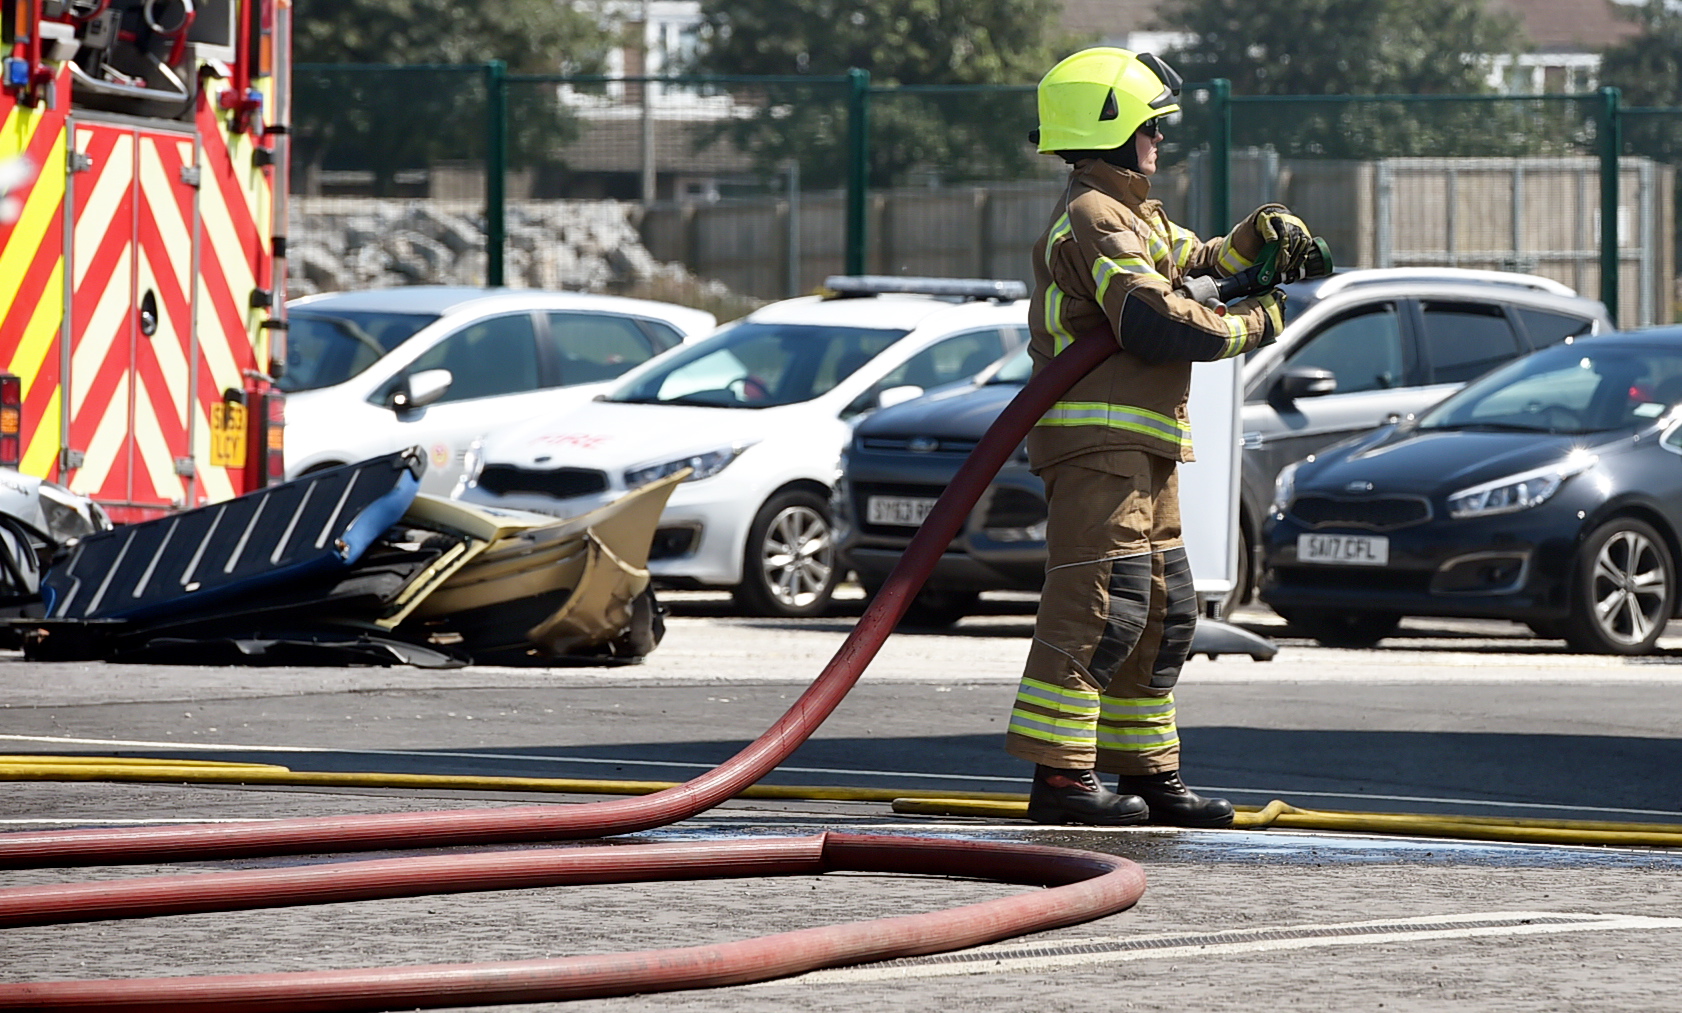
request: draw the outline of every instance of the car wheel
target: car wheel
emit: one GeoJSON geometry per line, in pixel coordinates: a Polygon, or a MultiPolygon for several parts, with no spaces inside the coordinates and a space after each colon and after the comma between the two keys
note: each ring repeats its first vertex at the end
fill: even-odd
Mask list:
{"type": "Polygon", "coordinates": [[[1335,609],[1305,608],[1292,608],[1289,621],[1297,628],[1325,646],[1357,648],[1371,647],[1396,631],[1401,618],[1398,614],[1335,609]]]}
{"type": "MultiPolygon", "coordinates": [[[[908,626],[929,627],[946,627],[954,624],[974,611],[974,607],[980,596],[980,592],[970,591],[955,591],[923,588],[919,590],[908,605],[900,621],[908,626]]],[[[867,604],[881,591],[883,584],[863,583],[867,604]]]]}
{"type": "Polygon", "coordinates": [[[1567,621],[1566,640],[1570,648],[1587,653],[1642,654],[1650,651],[1672,615],[1675,598],[1675,568],[1665,542],[1653,527],[1633,517],[1615,518],[1594,531],[1579,549],[1574,570],[1570,617],[1567,621]]]}
{"type": "Polygon", "coordinates": [[[759,510],[751,526],[744,561],[744,579],[734,592],[738,604],[753,615],[796,617],[820,615],[828,608],[841,573],[838,567],[827,501],[816,493],[803,489],[792,489],[776,494],[759,510]]]}
{"type": "Polygon", "coordinates": [[[1220,605],[1220,619],[1229,622],[1237,610],[1249,599],[1251,594],[1252,562],[1250,536],[1245,525],[1241,521],[1238,530],[1239,545],[1238,550],[1238,572],[1234,586],[1220,605]]]}
{"type": "Polygon", "coordinates": [[[902,620],[908,625],[941,628],[953,625],[970,613],[979,599],[979,592],[967,591],[950,591],[923,589],[911,601],[902,620]]]}

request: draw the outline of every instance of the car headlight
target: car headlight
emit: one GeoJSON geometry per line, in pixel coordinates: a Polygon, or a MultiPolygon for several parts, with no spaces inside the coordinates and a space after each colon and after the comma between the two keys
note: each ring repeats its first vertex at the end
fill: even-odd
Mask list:
{"type": "Polygon", "coordinates": [[[1450,516],[1456,519],[1512,513],[1537,506],[1552,497],[1567,479],[1586,470],[1596,462],[1596,455],[1575,452],[1565,462],[1510,476],[1453,493],[1447,499],[1450,516]]]}
{"type": "Polygon", "coordinates": [[[1272,509],[1274,513],[1282,514],[1287,511],[1294,497],[1295,475],[1302,462],[1294,462],[1283,467],[1278,473],[1275,479],[1272,509]]]}
{"type": "Polygon", "coordinates": [[[747,445],[738,445],[629,469],[624,474],[627,489],[634,489],[674,474],[685,468],[692,469],[692,474],[684,481],[696,481],[717,475],[747,449],[747,445]]]}
{"type": "Polygon", "coordinates": [[[112,525],[104,511],[90,500],[44,481],[39,487],[39,503],[48,529],[47,533],[59,545],[66,545],[80,538],[105,530],[110,530],[112,525]]]}

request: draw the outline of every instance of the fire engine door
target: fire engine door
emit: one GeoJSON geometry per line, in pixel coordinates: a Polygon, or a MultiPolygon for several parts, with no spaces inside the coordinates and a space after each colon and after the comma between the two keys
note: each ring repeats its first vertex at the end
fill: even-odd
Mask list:
{"type": "Polygon", "coordinates": [[[68,485],[117,509],[116,518],[134,520],[188,501],[191,467],[189,416],[197,354],[192,329],[196,170],[193,135],[113,123],[82,121],[74,126],[77,171],[74,176],[70,326],[68,485]]]}

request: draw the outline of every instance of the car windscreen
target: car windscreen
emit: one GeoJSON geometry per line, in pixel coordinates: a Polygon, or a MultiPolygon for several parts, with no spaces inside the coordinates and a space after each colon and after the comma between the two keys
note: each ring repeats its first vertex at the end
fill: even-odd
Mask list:
{"type": "Polygon", "coordinates": [[[908,333],[902,330],[777,323],[740,322],[697,344],[673,353],[608,396],[606,400],[631,403],[704,405],[731,408],[761,408],[805,402],[824,394],[908,333]]]}
{"type": "Polygon", "coordinates": [[[1455,429],[1544,432],[1574,434],[1614,431],[1648,424],[1682,403],[1682,350],[1642,345],[1602,345],[1586,342],[1558,345],[1506,365],[1480,379],[1425,414],[1417,425],[1421,429],[1455,429]]]}
{"type": "Polygon", "coordinates": [[[285,374],[277,380],[281,389],[288,392],[311,390],[336,385],[356,376],[422,329],[438,319],[436,315],[393,312],[306,310],[300,308],[292,311],[289,318],[285,374]]]}
{"type": "Polygon", "coordinates": [[[1021,385],[1026,384],[1032,375],[1033,363],[1026,346],[1023,346],[1000,366],[986,381],[987,384],[1010,384],[1021,385]]]}

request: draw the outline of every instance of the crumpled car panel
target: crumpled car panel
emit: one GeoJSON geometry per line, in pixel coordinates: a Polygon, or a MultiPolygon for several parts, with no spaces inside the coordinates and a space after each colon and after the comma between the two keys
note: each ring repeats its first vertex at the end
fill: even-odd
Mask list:
{"type": "Polygon", "coordinates": [[[6,631],[26,630],[22,646],[35,659],[211,664],[404,664],[450,668],[466,663],[550,663],[560,659],[633,660],[648,654],[664,635],[663,611],[654,597],[646,562],[655,528],[672,490],[687,472],[644,486],[589,514],[572,518],[480,507],[414,493],[425,460],[415,450],[312,475],[251,496],[82,540],[44,578],[54,595],[48,615],[0,623],[6,631]]]}
{"type": "Polygon", "coordinates": [[[407,510],[417,491],[426,459],[413,449],[314,474],[221,503],[83,538],[44,577],[42,593],[48,618],[82,618],[156,619],[201,610],[215,601],[350,566],[407,510]]]}

